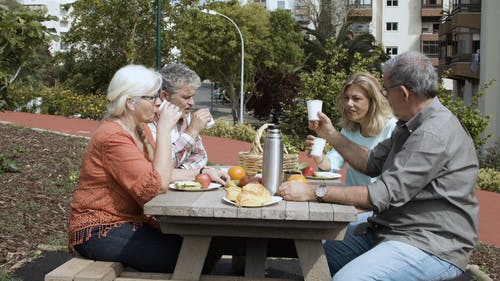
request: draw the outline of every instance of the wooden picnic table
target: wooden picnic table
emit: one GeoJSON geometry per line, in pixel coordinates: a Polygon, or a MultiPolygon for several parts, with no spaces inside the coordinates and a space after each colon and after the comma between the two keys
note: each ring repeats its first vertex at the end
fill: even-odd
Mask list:
{"type": "MultiPolygon", "coordinates": [[[[322,240],[335,239],[342,239],[348,223],[356,220],[356,209],[352,206],[325,203],[281,201],[275,204],[263,207],[252,208],[238,207],[222,200],[225,195],[225,190],[221,188],[216,190],[194,192],[171,190],[164,194],[160,194],[147,203],[144,207],[145,214],[153,215],[159,222],[163,233],[176,234],[184,237],[172,280],[200,280],[202,270],[212,237],[240,237],[246,239],[246,247],[245,276],[254,280],[265,280],[266,242],[270,239],[293,239],[305,281],[330,280],[331,277],[322,245],[322,240]]],[[[232,280],[227,278],[221,280],[232,280]]]]}

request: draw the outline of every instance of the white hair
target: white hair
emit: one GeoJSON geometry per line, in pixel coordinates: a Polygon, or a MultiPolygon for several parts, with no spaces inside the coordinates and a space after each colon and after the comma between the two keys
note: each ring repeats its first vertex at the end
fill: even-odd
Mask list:
{"type": "Polygon", "coordinates": [[[107,106],[108,116],[120,117],[125,110],[125,104],[128,97],[139,97],[145,95],[151,95],[151,93],[158,91],[161,87],[161,75],[155,71],[142,65],[129,64],[119,69],[114,75],[108,87],[107,94],[107,98],[108,102],[107,106]]]}

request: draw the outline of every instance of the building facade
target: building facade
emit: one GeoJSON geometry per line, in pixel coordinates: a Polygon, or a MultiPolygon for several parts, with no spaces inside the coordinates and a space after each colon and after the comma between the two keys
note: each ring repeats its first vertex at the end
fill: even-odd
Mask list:
{"type": "Polygon", "coordinates": [[[480,101],[479,108],[484,114],[490,115],[490,125],[487,132],[497,138],[500,132],[500,117],[497,113],[500,108],[500,51],[500,33],[496,29],[500,24],[500,18],[494,13],[500,11],[500,1],[462,0],[453,0],[448,13],[441,24],[439,33],[440,41],[440,71],[448,70],[454,85],[454,95],[461,98],[468,103],[477,92],[487,83],[492,82],[485,90],[485,94],[480,101]]]}
{"type": "MultiPolygon", "coordinates": [[[[44,22],[43,24],[49,28],[54,28],[58,37],[61,38],[67,33],[71,25],[71,21],[69,20],[67,16],[69,12],[64,6],[65,4],[74,2],[76,0],[17,0],[17,2],[26,7],[33,10],[41,10],[50,15],[55,16],[59,19],[55,21],[44,22]]],[[[52,54],[53,53],[65,49],[65,47],[61,42],[61,40],[55,40],[51,42],[50,50],[52,54]]]]}

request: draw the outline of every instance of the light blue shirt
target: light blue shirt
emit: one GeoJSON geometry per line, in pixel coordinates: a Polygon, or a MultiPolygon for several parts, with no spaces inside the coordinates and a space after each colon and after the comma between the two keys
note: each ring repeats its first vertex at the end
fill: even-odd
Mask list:
{"type": "MultiPolygon", "coordinates": [[[[396,125],[397,119],[392,117],[386,124],[379,134],[373,137],[366,137],[362,136],[360,130],[352,131],[345,129],[341,129],[341,134],[345,136],[348,139],[360,145],[371,149],[381,141],[386,139],[390,137],[392,132],[396,125]]],[[[378,178],[376,177],[372,178],[360,172],[348,165],[347,170],[345,182],[346,185],[365,185],[373,182],[378,178]]],[[[329,158],[332,172],[339,171],[345,165],[345,161],[341,155],[334,149],[330,151],[325,155],[329,158]]]]}

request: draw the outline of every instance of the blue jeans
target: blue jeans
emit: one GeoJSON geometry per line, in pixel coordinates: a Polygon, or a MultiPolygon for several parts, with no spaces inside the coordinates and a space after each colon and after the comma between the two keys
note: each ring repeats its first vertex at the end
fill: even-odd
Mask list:
{"type": "Polygon", "coordinates": [[[182,236],[163,234],[147,225],[139,226],[135,226],[129,223],[125,223],[110,230],[105,237],[98,238],[98,227],[92,228],[92,235],[89,240],[79,245],[74,246],[74,249],[85,258],[102,261],[109,261],[120,262],[127,266],[129,266],[141,271],[156,272],[173,272],[175,266],[182,242],[182,236]]]}
{"type": "Polygon", "coordinates": [[[433,255],[419,249],[406,243],[395,241],[385,241],[375,246],[374,235],[371,229],[367,229],[366,233],[360,234],[355,234],[354,231],[358,225],[366,221],[371,214],[369,213],[358,214],[358,220],[350,224],[342,241],[331,240],[324,242],[324,247],[331,273],[334,274],[332,281],[372,281],[376,280],[393,281],[398,281],[402,280],[409,281],[417,280],[426,281],[448,280],[457,277],[463,273],[459,268],[433,255]]]}

